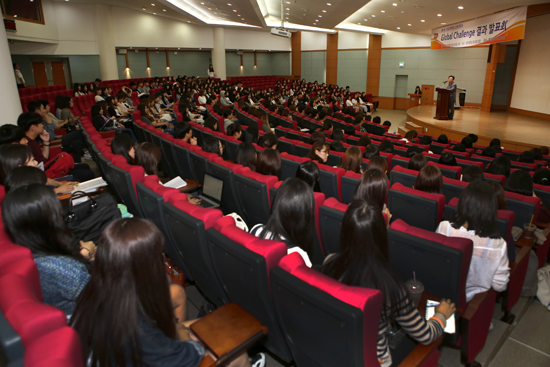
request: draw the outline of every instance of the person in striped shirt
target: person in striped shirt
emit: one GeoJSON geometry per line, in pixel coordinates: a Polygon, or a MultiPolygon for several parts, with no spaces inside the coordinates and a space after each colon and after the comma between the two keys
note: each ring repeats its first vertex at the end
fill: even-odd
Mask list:
{"type": "Polygon", "coordinates": [[[384,294],[385,303],[382,309],[377,346],[378,358],[382,367],[393,365],[387,336],[390,330],[390,325],[395,321],[415,340],[425,345],[432,343],[442,335],[448,319],[455,313],[455,305],[449,300],[442,300],[440,305],[436,307],[434,316],[427,320],[420,314],[414,305],[402,281],[394,274],[389,265],[387,230],[380,207],[371,202],[363,200],[353,200],[344,216],[341,227],[340,244],[341,252],[327,257],[322,267],[321,272],[349,286],[355,286],[380,290],[384,294]]]}

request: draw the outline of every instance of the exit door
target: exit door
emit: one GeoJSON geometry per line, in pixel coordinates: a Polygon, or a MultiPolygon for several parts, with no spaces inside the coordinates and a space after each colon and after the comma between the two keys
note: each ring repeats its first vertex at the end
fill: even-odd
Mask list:
{"type": "Polygon", "coordinates": [[[44,62],[33,62],[32,64],[35,83],[35,86],[39,87],[48,86],[48,78],[46,70],[46,66],[44,62]]]}
{"type": "Polygon", "coordinates": [[[65,72],[63,62],[51,62],[52,75],[53,79],[53,85],[66,85],[65,72]]]}

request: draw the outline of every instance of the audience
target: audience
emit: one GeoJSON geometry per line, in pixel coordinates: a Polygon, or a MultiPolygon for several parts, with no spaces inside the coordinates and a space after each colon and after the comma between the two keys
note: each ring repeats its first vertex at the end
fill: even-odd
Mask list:
{"type": "Polygon", "coordinates": [[[256,151],[254,147],[251,143],[246,143],[246,142],[238,145],[235,156],[234,161],[237,164],[239,164],[245,167],[249,167],[252,171],[256,171],[256,163],[257,155],[256,151]]]}
{"type": "Polygon", "coordinates": [[[470,183],[470,182],[479,181],[484,181],[484,176],[483,171],[479,166],[471,165],[469,166],[468,166],[463,170],[462,181],[470,183]]]}
{"type": "Polygon", "coordinates": [[[498,292],[504,291],[508,283],[510,273],[506,242],[500,235],[496,219],[498,206],[497,196],[494,190],[486,182],[471,182],[462,193],[455,213],[451,221],[444,221],[440,223],[436,231],[446,236],[467,238],[473,240],[474,248],[466,285],[466,298],[468,302],[478,293],[484,292],[492,288],[498,292]]]}
{"type": "Polygon", "coordinates": [[[380,212],[386,213],[388,217],[388,224],[391,217],[389,210],[385,204],[389,188],[389,183],[388,178],[384,172],[374,168],[370,168],[363,174],[354,194],[354,200],[361,200],[370,202],[378,208],[380,212]]]}
{"type": "Polygon", "coordinates": [[[256,162],[256,172],[265,175],[271,175],[280,178],[281,172],[281,159],[278,151],[274,149],[266,148],[258,155],[256,162]]]}
{"type": "Polygon", "coordinates": [[[426,156],[420,153],[417,153],[411,157],[409,162],[407,168],[412,170],[419,171],[428,164],[428,160],[426,156]]]}
{"type": "Polygon", "coordinates": [[[499,175],[503,175],[507,177],[510,175],[511,167],[511,163],[510,159],[506,156],[500,156],[496,158],[488,165],[487,169],[486,167],[486,172],[490,174],[499,175]]]}
{"type": "Polygon", "coordinates": [[[126,160],[128,164],[133,165],[136,157],[135,154],[135,144],[129,135],[125,134],[120,134],[115,137],[111,142],[111,150],[113,154],[123,156],[126,160]]]}
{"type": "Polygon", "coordinates": [[[305,182],[311,187],[314,192],[321,192],[319,181],[320,181],[320,170],[317,164],[316,164],[311,161],[306,162],[302,163],[298,166],[296,173],[296,178],[300,179],[305,182]]]}
{"type": "Polygon", "coordinates": [[[439,168],[431,165],[427,165],[420,170],[416,180],[414,188],[418,190],[423,191],[428,193],[432,193],[443,194],[443,185],[442,174],[439,168]]]}
{"type": "Polygon", "coordinates": [[[361,151],[358,147],[353,146],[347,149],[342,161],[342,165],[339,166],[347,171],[351,171],[359,174],[363,174],[363,167],[362,169],[363,161],[362,162],[363,157],[361,151]]]}
{"type": "Polygon", "coordinates": [[[321,142],[318,141],[313,144],[311,149],[306,158],[308,158],[314,161],[324,164],[326,164],[327,160],[328,160],[329,154],[330,149],[328,144],[321,142]]]}

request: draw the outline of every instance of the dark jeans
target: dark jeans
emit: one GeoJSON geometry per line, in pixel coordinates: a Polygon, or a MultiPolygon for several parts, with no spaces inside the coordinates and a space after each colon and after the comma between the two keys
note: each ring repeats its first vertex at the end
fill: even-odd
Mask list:
{"type": "Polygon", "coordinates": [[[82,182],[88,181],[95,178],[95,176],[88,165],[87,164],[75,163],[75,167],[71,170],[69,174],[72,175],[75,181],[82,182]]]}
{"type": "Polygon", "coordinates": [[[448,118],[453,119],[454,115],[455,103],[456,102],[454,98],[449,98],[449,103],[448,118]]]}
{"type": "Polygon", "coordinates": [[[78,130],[63,135],[61,139],[62,145],[63,150],[69,153],[73,152],[73,158],[76,164],[81,162],[81,158],[83,154],[83,149],[86,145],[84,140],[82,131],[78,130]]]}
{"type": "Polygon", "coordinates": [[[25,88],[25,85],[23,84],[17,84],[17,88],[20,89],[25,88]]]}

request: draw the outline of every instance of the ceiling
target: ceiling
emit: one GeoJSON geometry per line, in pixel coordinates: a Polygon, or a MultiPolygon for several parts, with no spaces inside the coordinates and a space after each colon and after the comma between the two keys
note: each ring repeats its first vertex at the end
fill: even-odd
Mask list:
{"type": "MultiPolygon", "coordinates": [[[[410,33],[420,33],[429,34],[433,28],[475,18],[519,6],[545,3],[549,0],[459,0],[455,1],[441,0],[283,0],[285,24],[285,28],[292,30],[306,30],[332,32],[336,29],[348,29],[365,32],[382,33],[387,30],[410,33]]],[[[191,23],[226,26],[267,28],[281,26],[281,0],[69,0],[75,3],[98,3],[128,8],[191,23]]]]}

